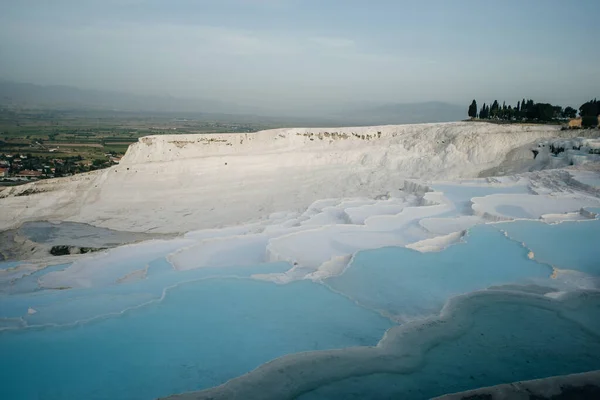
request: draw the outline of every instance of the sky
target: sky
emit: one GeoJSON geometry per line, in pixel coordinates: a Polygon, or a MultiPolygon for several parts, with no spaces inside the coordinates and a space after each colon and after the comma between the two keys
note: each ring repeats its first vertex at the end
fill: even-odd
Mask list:
{"type": "Polygon", "coordinates": [[[600,94],[600,52],[597,47],[599,0],[370,0],[19,0],[0,2],[0,78],[47,85],[56,84],[140,94],[212,99],[275,108],[298,108],[338,103],[383,102],[402,103],[436,101],[464,104],[475,98],[480,104],[497,98],[512,103],[524,97],[578,107],[583,102],[600,94]]]}

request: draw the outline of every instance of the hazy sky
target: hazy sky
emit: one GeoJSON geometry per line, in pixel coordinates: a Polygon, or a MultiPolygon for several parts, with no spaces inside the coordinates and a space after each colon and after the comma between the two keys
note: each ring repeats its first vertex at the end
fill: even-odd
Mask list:
{"type": "Polygon", "coordinates": [[[269,106],[300,106],[311,103],[362,101],[414,102],[436,100],[462,104],[476,98],[481,102],[496,98],[512,102],[523,97],[578,106],[585,100],[600,95],[600,53],[597,42],[600,0],[590,0],[288,0],[0,0],[0,78],[43,84],[63,84],[81,87],[183,97],[209,98],[269,106]]]}

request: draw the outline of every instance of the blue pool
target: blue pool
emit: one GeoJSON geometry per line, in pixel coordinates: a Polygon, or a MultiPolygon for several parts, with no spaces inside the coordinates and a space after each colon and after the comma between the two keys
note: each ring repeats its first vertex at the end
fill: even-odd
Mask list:
{"type": "Polygon", "coordinates": [[[518,221],[507,224],[497,224],[498,228],[506,231],[509,236],[515,240],[523,242],[535,253],[536,260],[550,264],[558,268],[576,270],[596,276],[600,275],[600,231],[600,220],[566,222],[551,225],[534,221],[518,221]]]}
{"type": "Polygon", "coordinates": [[[462,241],[439,252],[422,253],[398,246],[358,252],[342,274],[320,283],[304,280],[283,285],[252,279],[255,274],[283,273],[291,267],[286,263],[268,263],[247,267],[199,268],[177,272],[167,261],[162,248],[136,254],[134,250],[106,258],[92,258],[90,271],[83,262],[75,269],[78,287],[54,289],[39,286],[46,276],[67,273],[75,264],[54,265],[4,283],[9,287],[0,298],[0,399],[151,399],[176,393],[210,388],[247,373],[273,359],[298,352],[376,345],[389,330],[410,328],[408,321],[438,314],[447,301],[459,295],[478,291],[477,296],[502,296],[507,293],[554,302],[552,307],[533,307],[518,300],[485,304],[457,320],[464,330],[460,335],[445,336],[430,349],[422,349],[423,359],[412,368],[401,373],[376,373],[316,383],[312,389],[298,394],[304,400],[334,398],[425,398],[453,391],[600,368],[600,299],[591,295],[559,312],[560,304],[540,295],[557,289],[555,267],[574,270],[586,279],[598,275],[600,220],[548,225],[533,221],[479,225],[470,229],[462,241]],[[144,273],[122,282],[119,277],[142,268],[144,273]],[[103,260],[117,261],[104,270],[103,260]]]}
{"type": "Polygon", "coordinates": [[[365,306],[402,318],[410,318],[425,314],[437,313],[449,298],[456,295],[486,288],[491,286],[515,283],[537,283],[546,281],[552,273],[552,269],[547,265],[537,263],[528,259],[528,252],[521,244],[511,240],[492,225],[480,225],[471,229],[465,243],[456,244],[441,252],[421,253],[407,248],[391,247],[359,252],[344,274],[326,280],[329,286],[365,306]]]}
{"type": "MultiPolygon", "coordinates": [[[[402,374],[383,373],[351,378],[318,386],[298,399],[304,400],[319,400],[340,398],[352,400],[365,399],[425,399],[445,394],[504,383],[582,372],[600,369],[600,338],[552,311],[516,304],[490,304],[471,315],[472,323],[467,333],[453,339],[442,342],[427,352],[423,364],[402,374]]],[[[600,307],[600,301],[596,299],[593,306],[600,307]]]]}
{"type": "Polygon", "coordinates": [[[294,352],[376,344],[388,328],[392,326],[391,322],[375,313],[364,309],[321,285],[306,281],[281,286],[271,283],[245,279],[220,278],[184,284],[171,290],[162,302],[128,312],[119,317],[104,319],[70,328],[48,328],[36,330],[0,332],[0,370],[2,374],[0,397],[7,399],[29,399],[33,398],[56,399],[150,399],[174,393],[210,387],[249,371],[276,357],[294,352]]]}

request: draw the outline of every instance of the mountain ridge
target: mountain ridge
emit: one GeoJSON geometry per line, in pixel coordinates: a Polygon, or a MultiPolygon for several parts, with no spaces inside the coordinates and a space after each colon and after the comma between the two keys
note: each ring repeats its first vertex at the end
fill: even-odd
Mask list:
{"type": "Polygon", "coordinates": [[[227,114],[239,116],[259,116],[271,118],[307,119],[335,125],[369,125],[448,122],[463,120],[466,116],[466,109],[461,106],[438,101],[407,103],[381,102],[365,102],[353,101],[325,106],[318,110],[293,109],[290,105],[291,111],[278,111],[263,107],[203,98],[180,98],[172,96],[142,95],[107,90],[85,89],[64,85],[41,85],[30,83],[21,83],[0,79],[0,104],[13,108],[36,109],[81,109],[106,110],[122,112],[146,112],[208,114],[227,114]]]}

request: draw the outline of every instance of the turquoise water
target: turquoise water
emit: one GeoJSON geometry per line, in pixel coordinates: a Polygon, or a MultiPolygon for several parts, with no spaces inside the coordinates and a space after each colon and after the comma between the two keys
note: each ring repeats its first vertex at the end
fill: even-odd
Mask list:
{"type": "Polygon", "coordinates": [[[22,277],[22,278],[15,280],[8,290],[8,293],[12,294],[23,293],[28,293],[40,290],[38,282],[38,279],[48,273],[63,270],[72,264],[69,263],[67,264],[62,264],[49,266],[31,274],[22,277]]]}
{"type": "Polygon", "coordinates": [[[550,225],[534,221],[518,221],[508,224],[497,224],[498,228],[506,231],[511,238],[524,243],[534,252],[536,260],[550,264],[561,269],[569,269],[581,271],[596,276],[600,275],[600,220],[591,220],[587,221],[565,222],[550,225]]]}
{"type": "MultiPolygon", "coordinates": [[[[439,252],[425,253],[394,247],[358,252],[344,274],[326,280],[324,285],[305,280],[283,285],[249,279],[253,274],[283,273],[291,267],[286,263],[263,264],[250,267],[204,268],[176,272],[158,250],[140,253],[126,252],[127,259],[117,259],[103,276],[100,261],[89,275],[98,286],[65,290],[40,290],[37,280],[49,273],[65,269],[69,264],[53,266],[13,281],[8,295],[0,295],[0,317],[3,327],[33,326],[38,328],[0,331],[0,399],[148,399],[215,386],[247,372],[279,356],[304,351],[375,345],[393,324],[379,312],[409,318],[438,313],[448,299],[456,295],[507,284],[551,285],[552,265],[598,275],[600,220],[549,225],[529,221],[475,226],[461,242],[439,252]],[[146,276],[132,282],[116,283],[124,273],[148,265],[146,276]],[[530,248],[535,254],[535,262],[527,257],[530,248]]],[[[303,395],[301,399],[346,398],[426,398],[454,391],[552,375],[600,369],[600,316],[600,299],[586,296],[580,303],[572,303],[565,315],[524,304],[496,302],[478,309],[470,318],[465,334],[441,341],[425,354],[424,362],[404,374],[378,374],[325,384],[303,395]]]]}
{"type": "MultiPolygon", "coordinates": [[[[43,325],[58,325],[71,324],[109,314],[117,314],[129,308],[138,306],[161,298],[166,288],[183,282],[209,278],[233,276],[240,277],[248,277],[255,273],[268,273],[283,272],[289,269],[289,265],[284,263],[265,264],[254,267],[203,268],[181,272],[175,272],[164,258],[158,258],[149,263],[147,278],[133,282],[99,287],[64,290],[42,290],[31,293],[21,293],[0,297],[0,318],[23,318],[30,326],[43,325]],[[26,314],[30,307],[38,312],[32,315],[26,314]]],[[[27,287],[31,288],[34,283],[30,277],[24,277],[12,283],[14,287],[21,288],[27,287]]]]}
{"type": "Polygon", "coordinates": [[[0,368],[2,375],[0,399],[150,399],[174,393],[210,387],[242,374],[276,357],[293,352],[376,344],[391,325],[389,320],[356,305],[319,284],[303,281],[283,286],[249,279],[218,278],[181,285],[170,291],[163,302],[129,312],[118,318],[109,318],[71,328],[50,328],[17,332],[0,332],[0,368]]]}
{"type": "Polygon", "coordinates": [[[470,209],[471,199],[475,197],[482,197],[494,194],[525,194],[529,193],[527,185],[497,186],[498,187],[488,186],[453,185],[449,184],[434,184],[430,186],[435,190],[443,192],[445,197],[452,201],[455,205],[456,209],[462,211],[470,209]]]}
{"type": "Polygon", "coordinates": [[[537,263],[527,258],[528,251],[520,244],[505,237],[502,232],[490,225],[480,225],[471,229],[465,243],[454,245],[441,252],[422,253],[410,249],[393,247],[358,252],[352,263],[342,275],[328,279],[326,283],[335,290],[368,307],[404,317],[413,317],[425,314],[437,313],[449,298],[456,295],[486,288],[490,286],[514,283],[532,283],[546,280],[553,272],[549,266],[537,263]]]}
{"type": "Polygon", "coordinates": [[[583,174],[578,174],[573,178],[576,180],[586,185],[588,185],[596,188],[600,188],[600,175],[598,174],[585,173],[583,174]]]}
{"type": "Polygon", "coordinates": [[[16,267],[22,263],[19,261],[6,261],[4,262],[0,262],[0,270],[13,268],[16,267]]]}
{"type": "Polygon", "coordinates": [[[600,214],[600,208],[594,207],[586,207],[585,209],[591,212],[598,214],[600,214]]]}
{"type": "Polygon", "coordinates": [[[472,317],[473,323],[467,333],[455,339],[442,342],[428,352],[422,365],[404,374],[380,374],[351,378],[322,386],[299,397],[303,400],[342,399],[425,399],[445,394],[487,386],[565,374],[584,372],[600,369],[600,338],[552,311],[515,304],[495,304],[475,312],[472,317]]]}

